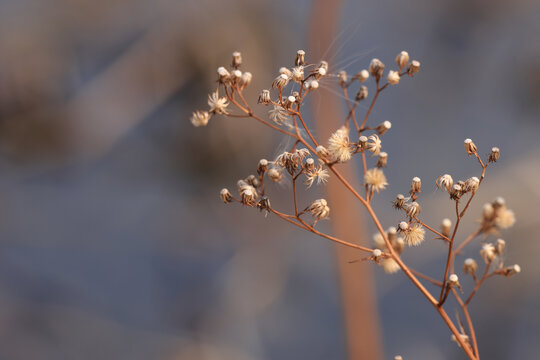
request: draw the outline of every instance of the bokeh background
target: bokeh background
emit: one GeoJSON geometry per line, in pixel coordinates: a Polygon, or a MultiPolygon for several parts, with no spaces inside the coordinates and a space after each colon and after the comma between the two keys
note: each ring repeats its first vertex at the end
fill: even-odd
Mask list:
{"type": "MultiPolygon", "coordinates": [[[[358,72],[375,56],[390,65],[403,48],[423,64],[419,75],[384,93],[372,117],[374,124],[390,119],[394,125],[383,141],[389,155],[389,189],[380,197],[377,208],[388,227],[399,220],[388,204],[396,193],[406,191],[411,177],[420,176],[425,184],[424,204],[426,221],[433,224],[452,214],[452,204],[431,185],[445,171],[460,179],[478,174],[477,164],[467,158],[461,142],[470,136],[483,154],[498,145],[503,156],[489,174],[461,234],[473,229],[483,203],[501,195],[517,215],[517,225],[502,235],[508,242],[508,263],[519,263],[524,271],[517,277],[491,279],[471,305],[483,358],[495,359],[535,359],[540,351],[539,220],[540,134],[540,2],[531,0],[342,1],[335,41],[328,49],[308,49],[309,30],[314,21],[311,1],[35,0],[1,0],[0,5],[0,359],[344,359],[348,356],[334,245],[250,209],[220,204],[218,191],[253,172],[259,158],[272,158],[287,144],[285,139],[252,122],[214,117],[207,128],[193,128],[188,120],[192,110],[206,107],[206,94],[215,87],[215,68],[229,63],[231,51],[242,50],[246,69],[255,75],[247,95],[253,103],[260,89],[267,88],[281,66],[290,66],[297,49],[318,52],[329,50],[331,69],[358,72]]],[[[376,269],[376,291],[385,359],[400,353],[406,359],[464,359],[435,312],[401,274],[389,276],[376,269]]],[[[440,243],[433,241],[404,255],[407,262],[438,278],[445,255],[440,243]]],[[[273,188],[278,203],[288,187],[273,188]]],[[[319,194],[316,189],[302,196],[305,203],[319,194]]],[[[468,253],[477,257],[478,241],[468,253]]],[[[349,264],[359,270],[371,263],[349,264]]]]}

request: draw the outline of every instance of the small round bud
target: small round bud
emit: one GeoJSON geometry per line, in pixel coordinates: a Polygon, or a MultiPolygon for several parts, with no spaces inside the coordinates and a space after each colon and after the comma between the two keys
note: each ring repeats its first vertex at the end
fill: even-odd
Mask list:
{"type": "Polygon", "coordinates": [[[301,66],[305,64],[305,51],[303,50],[298,50],[296,54],[295,63],[294,61],[295,66],[301,66]]]}
{"type": "Polygon", "coordinates": [[[400,70],[407,65],[409,60],[409,56],[408,52],[404,51],[401,51],[397,56],[395,60],[397,65],[399,66],[400,70]]]}
{"type": "Polygon", "coordinates": [[[442,220],[441,225],[441,234],[447,237],[451,236],[450,235],[450,232],[452,227],[452,223],[450,219],[446,218],[442,220]]]}
{"type": "Polygon", "coordinates": [[[358,81],[363,83],[364,82],[369,78],[369,72],[366,70],[364,69],[354,75],[353,79],[358,80],[358,81]]]}
{"type": "Polygon", "coordinates": [[[382,168],[387,166],[388,154],[385,152],[381,152],[378,157],[377,164],[375,165],[379,168],[382,168]]]}
{"type": "Polygon", "coordinates": [[[403,221],[399,223],[398,226],[399,231],[403,232],[404,231],[408,230],[409,228],[409,224],[407,222],[403,221]]]}
{"type": "Polygon", "coordinates": [[[217,70],[218,75],[219,77],[219,81],[222,83],[224,83],[228,81],[230,77],[230,73],[223,67],[219,67],[217,70]]]}
{"type": "Polygon", "coordinates": [[[240,81],[242,77],[242,72],[239,70],[234,70],[232,73],[232,75],[235,81],[240,81]]]}
{"type": "Polygon", "coordinates": [[[407,71],[409,76],[411,76],[411,77],[419,71],[420,66],[420,62],[413,60],[408,66],[407,71]]]}
{"type": "Polygon", "coordinates": [[[316,151],[320,158],[327,160],[329,158],[330,154],[326,148],[324,146],[320,145],[316,148],[316,151]]]}
{"type": "Polygon", "coordinates": [[[246,72],[244,73],[243,73],[241,78],[240,83],[242,87],[243,88],[244,88],[250,84],[252,79],[252,75],[250,72],[246,72]]]}
{"type": "Polygon", "coordinates": [[[274,182],[278,182],[282,180],[283,175],[280,171],[275,168],[272,168],[268,170],[267,174],[270,179],[274,182]]]}
{"type": "Polygon", "coordinates": [[[359,142],[358,140],[359,147],[363,150],[367,149],[368,139],[366,136],[363,135],[359,137],[359,142]]]}
{"type": "Polygon", "coordinates": [[[382,251],[379,249],[374,249],[372,252],[374,258],[378,258],[382,256],[382,251]]]}
{"type": "Polygon", "coordinates": [[[473,141],[469,138],[464,141],[464,145],[467,153],[469,156],[474,154],[477,152],[477,148],[473,141]]]}
{"type": "Polygon", "coordinates": [[[476,192],[479,186],[480,182],[480,180],[476,177],[470,177],[465,183],[464,188],[464,192],[470,192],[468,191],[476,192]]]}
{"type": "Polygon", "coordinates": [[[396,85],[398,84],[400,80],[400,76],[398,72],[396,71],[390,70],[387,76],[387,81],[392,85],[396,85]]]}
{"type": "Polygon", "coordinates": [[[399,193],[396,197],[396,198],[393,203],[393,207],[397,209],[403,209],[405,203],[405,199],[404,195],[400,194],[399,193]]]}
{"type": "Polygon", "coordinates": [[[305,164],[305,168],[306,170],[310,170],[314,168],[314,166],[315,162],[313,158],[308,158],[307,160],[306,158],[305,164]]]}
{"type": "Polygon", "coordinates": [[[463,194],[462,188],[461,185],[457,184],[453,185],[449,193],[451,199],[454,200],[459,200],[463,194]]]}
{"type": "Polygon", "coordinates": [[[257,172],[260,174],[261,174],[265,173],[268,169],[268,161],[265,159],[261,159],[258,164],[257,168],[257,172]]]}
{"type": "Polygon", "coordinates": [[[505,240],[501,239],[497,239],[495,246],[495,248],[497,255],[502,255],[504,251],[506,244],[505,240]]]}
{"type": "Polygon", "coordinates": [[[376,127],[376,130],[380,136],[384,134],[390,129],[392,125],[390,121],[384,121],[384,122],[380,124],[376,127]]]}
{"type": "Polygon", "coordinates": [[[494,204],[492,204],[495,209],[497,209],[506,205],[506,202],[504,198],[502,197],[497,197],[493,203],[494,204]]]}
{"type": "Polygon", "coordinates": [[[488,157],[488,161],[491,162],[495,162],[499,159],[500,155],[500,151],[498,147],[493,147],[488,157]]]}
{"type": "Polygon", "coordinates": [[[228,189],[224,188],[220,191],[220,196],[221,200],[225,203],[230,203],[232,200],[232,195],[228,189]]]}
{"type": "Polygon", "coordinates": [[[391,243],[396,241],[397,235],[397,229],[393,226],[392,226],[388,228],[387,233],[388,238],[391,243]]]}
{"type": "Polygon", "coordinates": [[[417,193],[421,191],[421,180],[419,177],[415,177],[412,179],[411,186],[411,193],[417,193]]]}
{"type": "Polygon", "coordinates": [[[448,284],[453,287],[455,286],[459,286],[459,279],[457,275],[455,274],[451,274],[448,279],[448,284]]]}
{"type": "Polygon", "coordinates": [[[478,267],[477,263],[474,259],[470,258],[467,258],[464,262],[463,266],[463,270],[465,274],[475,274],[478,267]]]}
{"type": "Polygon", "coordinates": [[[373,77],[374,77],[378,80],[382,77],[385,67],[385,66],[379,59],[375,58],[371,60],[369,67],[369,71],[373,77]]]}
{"type": "Polygon", "coordinates": [[[340,86],[345,87],[347,86],[348,77],[346,71],[344,70],[340,70],[337,75],[338,77],[338,82],[340,86]]]}
{"type": "Polygon", "coordinates": [[[421,212],[421,208],[420,204],[415,201],[413,201],[406,207],[407,214],[410,218],[414,218],[421,212]]]}
{"type": "Polygon", "coordinates": [[[316,80],[312,80],[308,82],[307,85],[309,89],[313,89],[314,90],[319,88],[319,82],[316,80]]]}
{"type": "Polygon", "coordinates": [[[242,57],[240,52],[236,51],[232,53],[232,67],[236,69],[242,64],[242,57]]]}
{"type": "Polygon", "coordinates": [[[367,98],[368,94],[368,89],[367,87],[362,85],[357,92],[355,97],[356,101],[360,101],[366,98],[367,98]]]}

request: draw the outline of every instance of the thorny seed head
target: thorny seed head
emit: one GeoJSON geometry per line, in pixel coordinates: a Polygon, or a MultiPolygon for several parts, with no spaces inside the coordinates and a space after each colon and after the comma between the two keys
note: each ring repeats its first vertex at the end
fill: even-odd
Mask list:
{"type": "Polygon", "coordinates": [[[242,63],[242,56],[240,52],[236,51],[232,53],[232,67],[236,69],[240,67],[242,63]]]}
{"type": "Polygon", "coordinates": [[[463,267],[463,271],[465,274],[469,274],[471,275],[476,273],[478,266],[477,262],[472,258],[467,258],[464,262],[463,267]]]}
{"type": "Polygon", "coordinates": [[[404,195],[400,194],[399,193],[396,197],[396,198],[393,203],[393,207],[396,209],[403,209],[406,201],[404,195]]]}
{"type": "Polygon", "coordinates": [[[373,134],[368,137],[367,150],[371,152],[374,156],[379,155],[382,146],[382,142],[378,136],[379,135],[373,134]]]}
{"type": "Polygon", "coordinates": [[[333,133],[328,142],[328,150],[332,158],[333,159],[339,162],[345,162],[349,160],[352,156],[352,149],[351,145],[349,141],[349,128],[343,126],[333,133]]]}
{"type": "Polygon", "coordinates": [[[231,202],[232,200],[232,195],[228,189],[224,188],[220,191],[220,197],[223,202],[226,203],[226,204],[231,202]]]}
{"type": "Polygon", "coordinates": [[[265,173],[268,169],[268,161],[265,159],[261,159],[258,164],[257,169],[257,173],[260,174],[260,175],[265,173]]]}
{"type": "Polygon", "coordinates": [[[379,59],[375,58],[371,60],[369,67],[369,71],[372,76],[377,80],[380,80],[383,74],[385,67],[385,66],[379,59]]]}
{"type": "Polygon", "coordinates": [[[226,109],[228,105],[227,99],[224,97],[219,97],[218,91],[216,89],[216,91],[208,96],[208,104],[210,108],[209,113],[214,114],[225,114],[227,113],[226,109]]]}
{"type": "Polygon", "coordinates": [[[415,201],[414,201],[409,204],[408,204],[406,208],[407,216],[411,217],[409,218],[414,218],[421,212],[421,208],[420,204],[415,201]]]}
{"type": "Polygon", "coordinates": [[[412,180],[411,184],[411,188],[410,192],[413,193],[417,193],[421,191],[421,179],[418,177],[414,177],[412,180]]]}
{"type": "Polygon", "coordinates": [[[369,77],[369,72],[366,70],[364,69],[354,75],[353,79],[357,80],[362,83],[366,81],[369,77]]]}
{"type": "Polygon", "coordinates": [[[454,185],[453,185],[449,193],[451,199],[454,200],[459,200],[463,194],[461,185],[457,184],[456,184],[454,185]]]}
{"type": "Polygon", "coordinates": [[[477,152],[477,148],[473,141],[471,139],[467,138],[466,140],[465,138],[464,144],[467,154],[470,156],[476,153],[477,152]]]}
{"type": "Polygon", "coordinates": [[[395,60],[396,64],[398,65],[400,70],[404,68],[408,63],[409,59],[409,55],[408,52],[404,51],[401,51],[397,56],[395,60]]]}
{"type": "Polygon", "coordinates": [[[495,162],[499,159],[500,155],[500,151],[498,147],[493,147],[488,157],[488,162],[495,162]]]}
{"type": "Polygon", "coordinates": [[[501,256],[504,252],[504,251],[506,244],[505,240],[498,238],[495,245],[495,250],[498,256],[501,256]]]}
{"type": "Polygon", "coordinates": [[[274,182],[280,182],[283,176],[282,172],[278,169],[276,168],[272,168],[268,170],[267,174],[270,179],[274,182]]]}
{"type": "Polygon", "coordinates": [[[318,220],[327,218],[329,216],[330,210],[329,206],[327,205],[327,201],[324,199],[320,199],[313,201],[309,207],[307,209],[311,214],[314,217],[318,220]]]}
{"type": "Polygon", "coordinates": [[[383,135],[390,129],[392,125],[390,121],[387,120],[380,124],[376,127],[376,131],[377,131],[379,135],[383,135]]]}
{"type": "Polygon", "coordinates": [[[479,186],[480,182],[480,180],[476,177],[471,177],[465,182],[464,191],[467,192],[476,192],[479,186]]]}
{"type": "Polygon", "coordinates": [[[342,87],[347,87],[348,78],[347,74],[345,70],[340,70],[337,75],[338,79],[338,84],[342,87]]]}
{"type": "Polygon", "coordinates": [[[382,168],[387,166],[388,154],[385,152],[380,152],[376,166],[379,168],[382,168]]]}
{"type": "Polygon", "coordinates": [[[190,120],[193,126],[197,127],[202,126],[206,126],[208,123],[210,118],[210,114],[206,111],[196,110],[198,111],[193,112],[190,120]]]}
{"type": "Polygon", "coordinates": [[[424,241],[425,231],[422,226],[418,224],[413,224],[415,225],[409,226],[407,230],[403,231],[405,243],[409,246],[418,246],[424,241]]]}
{"type": "Polygon", "coordinates": [[[258,100],[258,103],[263,103],[264,105],[268,105],[271,101],[270,91],[265,89],[260,93],[258,100]]]}
{"type": "Polygon", "coordinates": [[[450,235],[450,232],[452,227],[452,223],[450,219],[446,218],[442,220],[441,225],[441,234],[447,237],[451,236],[450,235]]]}
{"type": "Polygon", "coordinates": [[[484,245],[483,243],[480,253],[481,256],[487,264],[493,261],[497,255],[496,250],[494,245],[490,243],[486,243],[484,245]]]}
{"type": "Polygon", "coordinates": [[[452,178],[450,174],[445,174],[441,176],[436,180],[436,185],[439,189],[444,190],[450,192],[451,189],[454,183],[452,178]]]}
{"type": "Polygon", "coordinates": [[[388,72],[387,79],[388,83],[392,84],[390,85],[395,85],[399,84],[400,78],[400,76],[398,72],[393,70],[391,70],[388,72]]]}
{"type": "Polygon", "coordinates": [[[355,99],[356,101],[360,101],[366,98],[367,98],[368,94],[368,89],[366,86],[362,85],[359,89],[357,93],[356,94],[355,99]]]}
{"type": "Polygon", "coordinates": [[[303,50],[298,50],[296,54],[296,57],[294,62],[295,66],[303,66],[305,63],[305,51],[303,50]]]}
{"type": "Polygon", "coordinates": [[[385,189],[388,184],[385,176],[383,171],[379,168],[374,168],[367,170],[364,176],[364,181],[367,186],[373,191],[378,192],[385,189]]]}
{"type": "Polygon", "coordinates": [[[413,60],[408,66],[407,71],[409,76],[411,76],[411,77],[419,71],[420,66],[420,62],[413,60]]]}
{"type": "Polygon", "coordinates": [[[289,80],[289,76],[288,76],[285,74],[281,74],[273,81],[272,86],[272,87],[281,90],[288,84],[289,80]]]}

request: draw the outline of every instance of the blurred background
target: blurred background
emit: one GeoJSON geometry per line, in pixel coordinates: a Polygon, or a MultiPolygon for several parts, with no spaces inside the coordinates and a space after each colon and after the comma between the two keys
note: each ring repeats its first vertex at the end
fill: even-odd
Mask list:
{"type": "MultiPolygon", "coordinates": [[[[453,214],[452,205],[434,186],[435,177],[448,172],[458,179],[478,175],[478,166],[465,155],[463,139],[471,137],[485,155],[493,145],[501,148],[501,160],[491,169],[460,235],[473,231],[483,203],[502,195],[518,218],[515,226],[501,235],[508,241],[508,264],[519,263],[523,272],[514,278],[492,278],[473,301],[471,310],[483,359],[534,359],[540,351],[540,272],[538,230],[540,131],[540,3],[532,0],[364,1],[333,2],[338,9],[337,28],[331,45],[319,44],[311,31],[333,19],[313,16],[314,1],[118,0],[0,0],[0,359],[348,359],[347,341],[335,245],[250,209],[220,203],[219,190],[254,172],[259,158],[273,159],[288,141],[252,121],[214,117],[206,128],[193,128],[188,120],[193,110],[206,107],[206,95],[215,88],[215,68],[229,65],[232,51],[243,51],[244,68],[255,75],[246,95],[253,104],[260,89],[267,88],[281,66],[291,66],[297,49],[306,49],[308,62],[318,62],[309,53],[327,53],[331,70],[360,71],[376,56],[391,67],[396,54],[404,49],[423,64],[418,75],[384,92],[371,118],[374,125],[389,119],[394,124],[382,143],[389,154],[389,189],[378,198],[377,209],[388,227],[400,219],[389,205],[396,193],[406,192],[412,176],[423,178],[425,221],[434,225],[453,214]]],[[[406,359],[460,359],[465,358],[436,313],[402,274],[389,276],[374,267],[378,308],[372,309],[379,318],[384,359],[400,354],[406,359]]],[[[446,251],[438,241],[429,241],[420,248],[405,252],[405,261],[440,279],[446,251]]],[[[286,186],[271,188],[278,204],[287,210],[286,186]]],[[[301,195],[304,203],[322,196],[318,188],[301,195]]],[[[371,263],[346,264],[351,271],[361,271],[371,263]]],[[[478,257],[479,241],[475,242],[466,255],[478,257]]],[[[330,80],[323,87],[338,89],[330,80]]],[[[328,221],[322,228],[331,231],[328,221]]]]}

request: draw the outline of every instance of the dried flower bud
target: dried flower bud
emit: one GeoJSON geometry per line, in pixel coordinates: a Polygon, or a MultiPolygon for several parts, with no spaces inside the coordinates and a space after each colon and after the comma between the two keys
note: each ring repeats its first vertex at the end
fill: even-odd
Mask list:
{"type": "Polygon", "coordinates": [[[379,249],[374,249],[372,252],[372,254],[374,258],[374,259],[378,260],[382,255],[382,251],[379,249]]]}
{"type": "Polygon", "coordinates": [[[258,164],[257,168],[257,172],[260,176],[260,174],[264,174],[268,169],[268,161],[265,159],[261,159],[258,164]]]}
{"type": "Polygon", "coordinates": [[[298,50],[296,54],[295,63],[294,61],[295,66],[303,66],[305,63],[305,51],[303,50],[298,50]]]}
{"type": "Polygon", "coordinates": [[[369,67],[369,71],[373,77],[374,77],[378,80],[382,77],[385,66],[379,59],[375,58],[371,60],[369,67]]]}
{"type": "Polygon", "coordinates": [[[379,168],[373,168],[366,171],[364,175],[364,181],[366,185],[368,185],[371,191],[376,191],[377,193],[385,189],[388,184],[385,176],[383,171],[379,168]]]}
{"type": "Polygon", "coordinates": [[[452,223],[450,219],[446,218],[442,220],[441,225],[441,234],[447,237],[451,236],[450,235],[450,232],[452,227],[452,223]]]}
{"type": "Polygon", "coordinates": [[[473,141],[469,138],[464,141],[464,145],[467,153],[469,156],[474,154],[477,152],[477,148],[473,141]]]}
{"type": "Polygon", "coordinates": [[[470,258],[467,258],[464,262],[463,266],[463,270],[465,274],[471,274],[471,275],[476,273],[478,267],[477,263],[474,259],[470,258]]]}
{"type": "Polygon", "coordinates": [[[280,75],[285,75],[289,78],[293,77],[292,76],[292,71],[290,70],[286,67],[281,67],[279,70],[280,75]]]}
{"type": "Polygon", "coordinates": [[[193,112],[190,120],[193,126],[197,127],[201,126],[205,126],[209,123],[210,116],[209,112],[205,111],[198,110],[195,112],[193,112]]]}
{"type": "Polygon", "coordinates": [[[421,180],[419,177],[415,177],[412,179],[411,186],[411,193],[416,193],[421,192],[421,180]]]}
{"type": "Polygon", "coordinates": [[[277,88],[280,90],[281,90],[287,85],[289,81],[289,77],[285,74],[281,74],[273,81],[272,86],[273,88],[277,88]]]}
{"type": "Polygon", "coordinates": [[[252,78],[252,74],[249,72],[244,72],[242,75],[240,82],[242,89],[248,86],[251,82],[252,78]]]}
{"type": "Polygon", "coordinates": [[[363,135],[359,137],[358,143],[358,147],[362,150],[366,150],[367,148],[368,138],[365,136],[363,135]]]}
{"type": "Polygon", "coordinates": [[[394,250],[399,254],[401,254],[405,247],[405,243],[404,238],[400,237],[398,237],[393,245],[394,250]]]}
{"type": "Polygon", "coordinates": [[[258,101],[258,103],[263,103],[264,105],[268,105],[271,101],[270,92],[269,90],[262,90],[262,91],[259,96],[258,101]]]}
{"type": "Polygon", "coordinates": [[[319,88],[319,82],[316,80],[312,80],[307,82],[306,82],[305,86],[309,89],[310,89],[314,90],[319,88]]]}
{"type": "Polygon", "coordinates": [[[400,70],[407,65],[409,60],[409,56],[408,52],[404,51],[401,51],[397,56],[395,60],[397,65],[399,66],[400,70]]]}
{"type": "Polygon", "coordinates": [[[457,275],[455,274],[451,274],[448,279],[448,285],[451,287],[460,287],[459,279],[457,275]]]}
{"type": "Polygon", "coordinates": [[[488,221],[492,220],[495,213],[494,207],[493,207],[491,203],[487,203],[483,205],[482,216],[484,221],[488,221]]]}
{"type": "Polygon", "coordinates": [[[502,269],[502,275],[507,276],[505,277],[510,277],[521,272],[521,268],[520,265],[516,264],[502,269]]]}
{"type": "Polygon", "coordinates": [[[245,180],[247,183],[256,188],[260,185],[258,178],[254,175],[249,175],[245,180]]]}
{"type": "Polygon", "coordinates": [[[495,250],[497,254],[499,256],[503,254],[506,244],[505,240],[501,239],[497,239],[495,246],[495,250]]]}
{"type": "Polygon", "coordinates": [[[497,197],[492,204],[494,209],[498,209],[505,206],[506,204],[506,202],[504,198],[502,197],[497,197]]]}
{"type": "Polygon", "coordinates": [[[285,108],[290,109],[296,101],[296,97],[291,95],[286,98],[284,103],[285,107],[285,108]]]}
{"type": "Polygon", "coordinates": [[[376,165],[378,168],[382,168],[387,166],[388,154],[385,152],[381,152],[378,157],[378,160],[376,165]]]}
{"type": "Polygon", "coordinates": [[[342,127],[332,134],[329,140],[328,150],[331,155],[332,159],[339,162],[345,162],[349,160],[352,156],[352,149],[351,145],[349,141],[349,129],[343,125],[342,127]]]}
{"type": "Polygon", "coordinates": [[[281,171],[275,168],[272,168],[268,170],[267,174],[270,179],[274,182],[278,182],[282,180],[283,175],[281,171]]]}
{"type": "Polygon", "coordinates": [[[476,177],[471,177],[465,182],[464,191],[464,192],[468,192],[470,191],[472,192],[476,192],[479,186],[480,182],[480,180],[476,177]]]}
{"type": "Polygon", "coordinates": [[[407,216],[411,217],[409,218],[414,218],[421,212],[421,208],[420,204],[415,201],[412,201],[406,208],[407,216]]]}
{"type": "Polygon", "coordinates": [[[237,70],[232,71],[232,79],[234,83],[240,83],[242,78],[242,73],[241,71],[236,69],[237,70]]]}
{"type": "Polygon", "coordinates": [[[490,243],[485,243],[487,244],[483,244],[481,250],[480,249],[480,254],[486,263],[488,263],[492,262],[495,258],[497,254],[496,255],[496,250],[494,245],[490,243]]]}
{"type": "Polygon", "coordinates": [[[309,158],[305,160],[304,168],[307,170],[312,170],[314,168],[314,164],[315,162],[313,158],[309,158]]]}
{"type": "Polygon", "coordinates": [[[382,146],[382,143],[378,135],[374,134],[368,137],[367,150],[369,151],[375,156],[379,154],[382,146]]]}
{"type": "Polygon", "coordinates": [[[360,101],[366,98],[367,98],[368,94],[368,89],[367,87],[362,85],[357,92],[355,97],[356,101],[360,101]]]}
{"type": "Polygon", "coordinates": [[[244,205],[253,206],[256,198],[257,198],[257,192],[255,188],[247,182],[243,180],[239,180],[237,183],[238,190],[240,194],[241,198],[241,200],[244,205]]]}
{"type": "Polygon", "coordinates": [[[413,60],[409,65],[407,69],[408,75],[412,77],[415,74],[419,71],[420,66],[420,62],[413,60]]]}
{"type": "Polygon", "coordinates": [[[436,185],[439,189],[443,190],[444,189],[449,192],[451,189],[454,183],[452,178],[451,175],[447,174],[445,174],[441,176],[436,180],[436,185]]]}
{"type": "Polygon", "coordinates": [[[500,155],[500,151],[498,147],[493,147],[488,157],[488,161],[491,162],[495,162],[499,159],[500,155]]]}
{"type": "Polygon", "coordinates": [[[303,66],[297,66],[292,69],[292,73],[291,78],[292,80],[298,83],[301,83],[304,79],[304,70],[303,66]]]}
{"type": "Polygon", "coordinates": [[[405,203],[405,199],[404,195],[400,194],[399,193],[396,197],[396,198],[393,203],[393,207],[396,209],[403,209],[405,203]]]}
{"type": "Polygon", "coordinates": [[[398,231],[401,232],[407,231],[409,228],[409,224],[407,222],[403,221],[398,224],[398,231]]]}
{"type": "Polygon", "coordinates": [[[462,189],[462,187],[458,184],[454,184],[449,193],[452,200],[459,200],[463,194],[462,189]]]}
{"type": "Polygon", "coordinates": [[[388,72],[387,79],[388,83],[389,83],[392,85],[396,85],[398,84],[400,80],[400,76],[398,72],[396,71],[391,70],[388,72]]]}
{"type": "Polygon", "coordinates": [[[311,214],[314,217],[318,220],[326,218],[329,216],[330,210],[325,199],[319,199],[312,202],[312,203],[307,209],[311,214]]]}
{"type": "Polygon", "coordinates": [[[338,84],[343,87],[346,87],[347,85],[348,78],[347,74],[345,70],[342,70],[337,73],[338,78],[338,84]]]}
{"type": "Polygon", "coordinates": [[[390,242],[392,243],[396,241],[397,237],[397,229],[393,226],[392,226],[387,229],[387,236],[390,242]]]}
{"type": "Polygon", "coordinates": [[[329,151],[324,147],[325,146],[320,145],[316,148],[316,151],[318,155],[321,159],[328,160],[330,155],[329,151]]]}
{"type": "Polygon", "coordinates": [[[236,51],[232,53],[232,67],[236,69],[242,64],[242,57],[240,52],[236,51]]]}
{"type": "Polygon", "coordinates": [[[363,83],[364,82],[369,78],[369,72],[366,70],[364,69],[354,75],[353,79],[358,80],[358,81],[363,83]]]}
{"type": "Polygon", "coordinates": [[[319,65],[314,69],[313,74],[314,74],[316,79],[319,79],[324,76],[328,73],[328,63],[325,61],[321,61],[319,65]]]}
{"type": "Polygon", "coordinates": [[[377,131],[379,135],[383,135],[390,129],[392,125],[390,121],[384,121],[384,122],[380,124],[376,127],[376,131],[377,131]]]}
{"type": "Polygon", "coordinates": [[[220,191],[220,196],[221,200],[225,203],[230,203],[232,200],[232,195],[228,189],[224,188],[220,191]]]}
{"type": "Polygon", "coordinates": [[[208,101],[207,102],[210,108],[208,113],[215,114],[225,114],[227,113],[226,109],[229,104],[227,101],[227,98],[223,97],[219,97],[218,91],[216,89],[216,91],[209,95],[208,97],[208,101]]]}
{"type": "MultiPolygon", "coordinates": [[[[409,246],[418,246],[424,241],[425,231],[422,226],[418,224],[414,224],[414,225],[408,227],[408,229],[403,231],[404,235],[404,239],[405,243],[409,246]]],[[[400,229],[401,227],[401,223],[400,223],[400,229]]]]}
{"type": "Polygon", "coordinates": [[[230,73],[223,67],[219,67],[217,70],[218,75],[220,84],[221,83],[226,83],[230,78],[230,73]]]}

